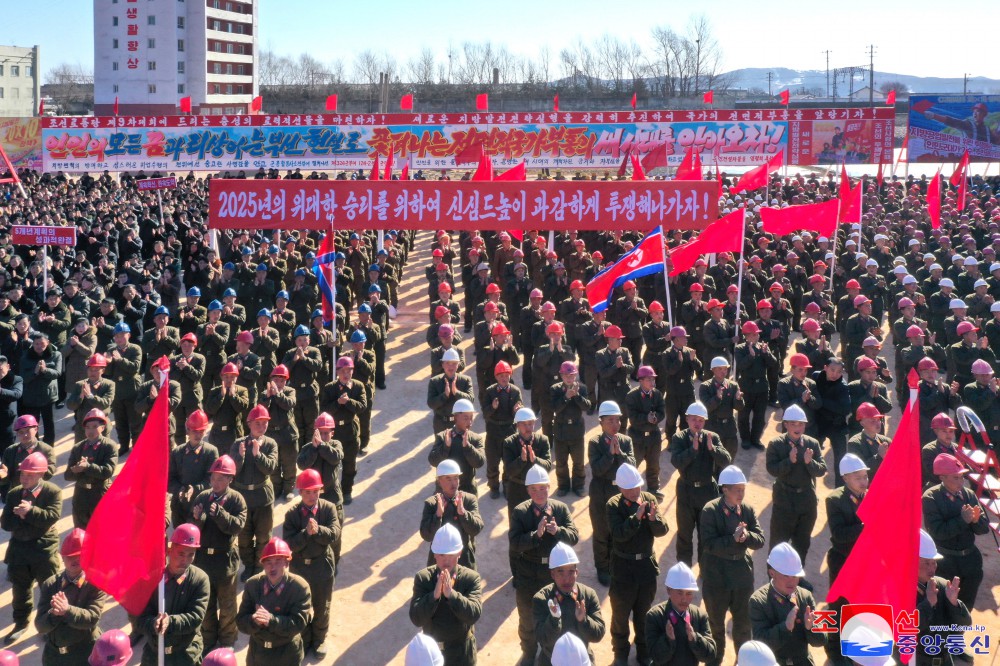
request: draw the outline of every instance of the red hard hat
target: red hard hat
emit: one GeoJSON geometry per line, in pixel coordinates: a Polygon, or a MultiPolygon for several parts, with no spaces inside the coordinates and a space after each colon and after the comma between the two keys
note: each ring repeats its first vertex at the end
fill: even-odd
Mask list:
{"type": "Polygon", "coordinates": [[[494,327],[491,333],[492,336],[504,335],[508,335],[512,332],[503,324],[501,323],[494,327]]]}
{"type": "Polygon", "coordinates": [[[337,360],[336,369],[347,368],[355,368],[354,362],[352,357],[348,356],[342,356],[337,360]]]}
{"type": "Polygon", "coordinates": [[[934,458],[932,472],[936,475],[965,474],[969,472],[960,461],[953,455],[946,453],[940,453],[934,458]]]}
{"type": "Polygon", "coordinates": [[[239,375],[240,373],[239,369],[235,363],[227,363],[222,369],[220,375],[239,375]]]}
{"type": "Polygon", "coordinates": [[[314,427],[317,429],[333,429],[336,425],[335,419],[328,412],[323,412],[317,416],[314,422],[314,427]]]}
{"type": "Polygon", "coordinates": [[[450,316],[450,309],[442,305],[438,305],[434,311],[434,315],[435,319],[439,319],[444,316],[450,316]]]}
{"type": "Polygon", "coordinates": [[[906,337],[921,337],[925,335],[924,330],[920,326],[916,325],[912,325],[907,328],[906,337]]]}
{"type": "Polygon", "coordinates": [[[289,369],[283,364],[279,364],[274,368],[270,374],[271,377],[282,377],[286,379],[290,377],[289,369]]]}
{"type": "Polygon", "coordinates": [[[447,282],[442,282],[438,287],[438,292],[444,292],[451,293],[452,289],[451,285],[447,282]]]}
{"type": "Polygon", "coordinates": [[[504,361],[499,361],[495,366],[494,371],[494,375],[507,374],[512,374],[512,368],[508,362],[504,361]]]}
{"type": "Polygon", "coordinates": [[[87,367],[107,367],[108,363],[105,355],[100,353],[95,353],[88,359],[86,363],[87,367]]]}
{"type": "Polygon", "coordinates": [[[807,355],[799,353],[792,355],[790,359],[790,365],[793,367],[803,367],[808,368],[812,367],[807,355]]]}
{"type": "Polygon", "coordinates": [[[929,370],[935,370],[935,371],[939,369],[936,363],[931,357],[925,357],[921,358],[917,365],[918,371],[929,370]]]}
{"type": "Polygon", "coordinates": [[[871,300],[865,296],[860,294],[853,299],[853,303],[854,307],[859,307],[865,304],[871,303],[871,300]]]}
{"type": "Polygon", "coordinates": [[[577,290],[585,290],[585,286],[581,280],[575,280],[571,282],[570,287],[570,291],[577,290]]]}
{"type": "Polygon", "coordinates": [[[223,454],[213,462],[210,468],[210,473],[219,473],[224,475],[235,476],[237,472],[235,462],[230,456],[223,454]]]}
{"type": "Polygon", "coordinates": [[[689,289],[689,292],[704,292],[704,288],[701,284],[696,282],[696,283],[692,284],[689,289]]]}
{"type": "Polygon", "coordinates": [[[655,377],[657,376],[654,369],[650,366],[644,365],[638,368],[636,375],[637,379],[641,379],[649,377],[655,377]]]}
{"type": "Polygon", "coordinates": [[[539,288],[534,288],[529,294],[529,298],[543,298],[544,296],[543,292],[539,288]]]}
{"type": "Polygon", "coordinates": [[[100,408],[93,408],[88,411],[84,417],[83,422],[84,425],[91,420],[96,420],[101,421],[104,425],[108,425],[108,419],[105,413],[100,408]]]}
{"type": "Polygon", "coordinates": [[[814,301],[810,301],[805,307],[805,312],[808,313],[816,314],[821,312],[821,308],[818,303],[814,301]]]}
{"type": "Polygon", "coordinates": [[[823,275],[815,274],[809,277],[809,283],[825,283],[826,279],[823,275]]]}
{"type": "Polygon", "coordinates": [[[292,553],[287,543],[283,540],[277,537],[272,537],[264,547],[260,560],[262,562],[267,559],[274,557],[281,557],[289,561],[292,559],[292,553]]]}
{"type": "Polygon", "coordinates": [[[554,312],[558,308],[556,308],[555,304],[550,301],[546,301],[541,307],[541,312],[545,312],[550,311],[554,312]]]}
{"type": "Polygon", "coordinates": [[[434,257],[443,257],[443,251],[439,248],[435,248],[432,253],[433,258],[434,257]]]}
{"type": "Polygon", "coordinates": [[[958,324],[956,331],[957,334],[961,336],[967,333],[974,332],[980,330],[971,322],[967,321],[963,321],[958,324]]]}
{"type": "Polygon", "coordinates": [[[564,331],[562,324],[558,322],[551,322],[546,328],[546,334],[549,335],[557,334],[562,335],[564,331]]]}
{"type": "Polygon", "coordinates": [[[814,319],[806,319],[801,323],[801,328],[803,332],[819,331],[821,327],[818,321],[814,319]]]}
{"type": "Polygon", "coordinates": [[[694,267],[704,267],[708,266],[708,263],[702,258],[700,258],[695,261],[694,267]]]}
{"type": "Polygon", "coordinates": [[[604,335],[607,338],[616,338],[620,339],[624,337],[621,329],[616,325],[611,325],[605,330],[604,335]]]}
{"type": "Polygon", "coordinates": [[[196,548],[200,548],[200,530],[196,525],[189,523],[185,523],[177,526],[170,538],[171,544],[176,545],[196,548]]]}
{"type": "Polygon", "coordinates": [[[490,294],[500,293],[501,291],[500,286],[495,283],[490,283],[486,288],[485,292],[488,296],[490,294]]]}
{"type": "Polygon", "coordinates": [[[652,301],[647,309],[651,312],[664,312],[665,310],[664,306],[660,302],[656,301],[652,301]]]}
{"type": "Polygon", "coordinates": [[[752,321],[748,321],[743,324],[741,329],[744,334],[760,334],[760,329],[756,323],[752,321]]]}
{"type": "Polygon", "coordinates": [[[0,666],[19,666],[19,658],[15,652],[8,650],[0,650],[0,666]]]}
{"type": "Polygon", "coordinates": [[[956,429],[952,419],[947,413],[940,413],[932,418],[931,425],[931,429],[949,429],[953,430],[956,429]]]}
{"type": "Polygon", "coordinates": [[[484,306],[484,312],[499,312],[499,307],[497,303],[493,301],[487,301],[484,306]]]}
{"type": "Polygon", "coordinates": [[[722,308],[724,304],[715,298],[711,298],[706,305],[706,310],[711,310],[717,308],[722,308]]]}
{"type": "Polygon", "coordinates": [[[758,301],[756,309],[759,311],[762,309],[772,309],[773,311],[774,306],[772,302],[766,299],[761,299],[763,300],[758,301]]]}
{"type": "Polygon", "coordinates": [[[739,287],[736,285],[731,284],[727,288],[726,292],[727,294],[732,293],[739,293],[739,287]]]}
{"type": "Polygon", "coordinates": [[[629,280],[624,283],[623,287],[623,291],[627,291],[632,290],[637,288],[635,282],[631,280],[629,280]]]}
{"type": "Polygon", "coordinates": [[[44,473],[48,471],[48,461],[45,455],[39,451],[35,451],[26,457],[18,466],[18,470],[22,472],[37,473],[44,473]]]}
{"type": "Polygon", "coordinates": [[[296,479],[295,486],[297,490],[311,490],[323,488],[323,482],[320,474],[316,469],[306,469],[299,473],[296,479]]]}
{"type": "Polygon", "coordinates": [[[846,289],[856,289],[860,290],[861,288],[860,284],[857,279],[852,279],[847,281],[846,286],[845,284],[846,289]]]}
{"type": "Polygon", "coordinates": [[[190,342],[196,345],[198,341],[197,336],[193,333],[188,333],[181,337],[181,342],[190,342]]]}
{"type": "Polygon", "coordinates": [[[873,359],[865,357],[860,359],[857,364],[857,368],[858,372],[867,370],[876,369],[878,366],[877,362],[873,359]]]}
{"type": "Polygon", "coordinates": [[[85,535],[85,531],[80,528],[74,528],[63,541],[60,550],[60,554],[65,557],[74,556],[79,555],[82,551],[85,535]]]}
{"type": "Polygon", "coordinates": [[[876,406],[872,403],[864,402],[856,410],[855,418],[859,421],[868,418],[874,418],[881,419],[883,416],[876,406]]]}
{"type": "Polygon", "coordinates": [[[203,410],[199,409],[191,413],[186,419],[185,426],[187,430],[202,431],[206,430],[209,424],[209,419],[207,414],[203,410]]]}
{"type": "Polygon", "coordinates": [[[94,645],[88,661],[90,666],[123,666],[129,662],[132,657],[132,648],[128,634],[118,629],[112,629],[101,634],[94,645]]]}
{"type": "Polygon", "coordinates": [[[594,260],[600,261],[604,259],[603,254],[599,251],[595,251],[591,255],[594,260]]]}
{"type": "Polygon", "coordinates": [[[781,293],[785,292],[784,291],[784,286],[777,282],[775,282],[770,285],[769,290],[770,291],[778,290],[781,293]]]}
{"type": "Polygon", "coordinates": [[[222,647],[214,650],[207,654],[203,660],[202,666],[237,666],[237,660],[232,648],[222,647]]]}
{"type": "Polygon", "coordinates": [[[905,308],[914,307],[914,303],[909,297],[904,297],[899,299],[897,306],[900,310],[905,308]]]}
{"type": "Polygon", "coordinates": [[[15,431],[30,427],[38,427],[37,419],[33,415],[28,414],[17,417],[12,428],[15,431]]]}
{"type": "Polygon", "coordinates": [[[270,420],[269,410],[264,406],[259,404],[250,410],[246,421],[250,422],[256,420],[270,420]]]}
{"type": "Polygon", "coordinates": [[[236,342],[240,342],[248,344],[253,344],[254,338],[252,332],[248,331],[242,331],[237,334],[236,338],[236,342]]]}

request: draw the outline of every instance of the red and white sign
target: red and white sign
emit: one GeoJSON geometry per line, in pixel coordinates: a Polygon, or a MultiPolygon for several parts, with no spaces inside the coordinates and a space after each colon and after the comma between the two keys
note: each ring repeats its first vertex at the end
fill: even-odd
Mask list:
{"type": "Polygon", "coordinates": [[[175,189],[177,185],[176,177],[169,177],[167,178],[157,178],[145,179],[137,181],[137,189],[141,191],[147,191],[167,189],[175,189]]]}
{"type": "Polygon", "coordinates": [[[12,242],[19,245],[49,245],[76,246],[76,227],[14,225],[11,230],[12,242]]]}
{"type": "Polygon", "coordinates": [[[210,228],[225,229],[287,228],[304,229],[368,229],[373,228],[478,230],[483,229],[594,230],[651,229],[661,224],[665,229],[703,229],[717,218],[718,185],[713,181],[540,181],[516,182],[428,181],[350,181],[238,180],[212,179],[210,186],[210,228]]]}

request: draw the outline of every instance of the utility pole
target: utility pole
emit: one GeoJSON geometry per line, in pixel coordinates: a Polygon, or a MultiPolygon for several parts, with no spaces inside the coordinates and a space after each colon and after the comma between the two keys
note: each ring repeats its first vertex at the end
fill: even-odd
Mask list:
{"type": "Polygon", "coordinates": [[[772,71],[767,73],[768,83],[768,97],[772,96],[772,79],[773,75],[772,71]]]}
{"type": "Polygon", "coordinates": [[[971,76],[967,73],[965,73],[963,77],[963,95],[967,94],[968,82],[969,76],[971,76]]]}
{"type": "Polygon", "coordinates": [[[699,85],[700,69],[700,39],[696,39],[696,63],[695,82],[695,86],[694,95],[697,96],[698,92],[699,85]]]}
{"type": "Polygon", "coordinates": [[[826,56],[826,97],[829,98],[830,96],[830,77],[829,60],[831,51],[827,50],[823,52],[826,56]]]}
{"type": "Polygon", "coordinates": [[[869,102],[870,106],[874,106],[874,70],[873,66],[875,47],[872,43],[869,48],[870,63],[869,70],[869,102]]]}

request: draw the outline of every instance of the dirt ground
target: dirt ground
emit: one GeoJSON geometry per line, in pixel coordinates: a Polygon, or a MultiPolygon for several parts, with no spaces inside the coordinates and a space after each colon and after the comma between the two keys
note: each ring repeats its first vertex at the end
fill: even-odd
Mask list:
{"type": "MultiPolygon", "coordinates": [[[[421,540],[418,530],[423,500],[433,493],[434,474],[426,459],[431,443],[431,416],[425,402],[427,381],[430,377],[429,354],[424,340],[428,306],[423,269],[429,262],[430,232],[421,232],[400,290],[400,311],[388,347],[388,389],[377,393],[370,454],[360,460],[354,503],[346,508],[343,556],[334,594],[328,656],[322,663],[350,666],[365,664],[402,664],[406,645],[417,630],[408,619],[413,574],[425,565],[429,545],[421,540]]],[[[480,664],[512,666],[520,659],[516,610],[508,563],[506,500],[490,500],[485,489],[485,473],[479,470],[480,507],[486,526],[476,542],[479,571],[485,580],[483,616],[476,626],[480,664]]],[[[973,622],[985,626],[991,639],[990,654],[976,658],[977,666],[998,663],[996,641],[1000,640],[1000,556],[991,536],[977,539],[985,561],[985,577],[973,614],[973,622]]],[[[771,478],[765,468],[763,452],[740,450],[736,462],[749,477],[746,502],[755,508],[767,536],[771,512],[771,478]]],[[[605,623],[611,624],[607,589],[597,583],[590,542],[591,532],[587,499],[567,496],[579,531],[580,582],[596,589],[602,600],[605,623]]],[[[820,482],[820,512],[806,566],[818,600],[824,599],[828,587],[825,554],[830,543],[821,499],[832,490],[832,471],[820,482]]],[[[674,500],[675,471],[664,452],[661,473],[670,533],[655,543],[660,569],[656,604],[667,598],[662,586],[666,570],[676,562],[674,500]]],[[[55,481],[64,486],[64,511],[59,527],[64,536],[71,528],[71,488],[63,476],[70,447],[71,416],[64,412],[58,423],[58,473],[55,481]]],[[[42,642],[32,631],[13,646],[24,664],[40,664],[42,642]]],[[[0,632],[6,634],[11,624],[10,585],[0,583],[0,632]]],[[[105,611],[102,629],[127,628],[124,610],[112,603],[105,611]]],[[[754,555],[756,585],[766,584],[766,546],[754,555]]],[[[610,635],[594,647],[599,666],[612,663],[610,635]]],[[[286,502],[280,500],[275,511],[275,533],[279,535],[286,502]]],[[[247,639],[242,634],[237,644],[239,662],[245,663],[247,639]]],[[[735,663],[735,655],[729,638],[725,666],[735,663]]],[[[773,412],[764,442],[776,433],[773,412]]],[[[825,663],[825,652],[813,649],[815,663],[825,663]]],[[[8,533],[1,532],[0,553],[6,550],[8,533]]],[[[483,432],[483,420],[478,416],[473,429],[483,432]]],[[[892,432],[899,417],[897,409],[889,423],[892,432]]],[[[597,419],[588,416],[588,426],[596,429],[597,419]]],[[[464,344],[471,364],[471,340],[464,344]]],[[[832,453],[826,451],[826,462],[832,469],[832,453]]],[[[313,657],[307,657],[305,664],[321,663],[313,657]]],[[[130,663],[139,663],[138,653],[130,663]]]]}

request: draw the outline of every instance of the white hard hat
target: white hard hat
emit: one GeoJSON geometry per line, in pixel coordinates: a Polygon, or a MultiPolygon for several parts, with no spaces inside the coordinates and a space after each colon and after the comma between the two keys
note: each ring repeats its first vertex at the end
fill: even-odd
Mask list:
{"type": "Polygon", "coordinates": [[[549,473],[542,466],[535,464],[528,471],[525,478],[525,485],[549,485],[550,481],[549,473]]]}
{"type": "Polygon", "coordinates": [[[961,308],[965,309],[969,307],[968,306],[963,299],[954,298],[949,301],[949,308],[953,309],[957,308],[961,308]]]}
{"type": "Polygon", "coordinates": [[[993,272],[999,269],[1000,269],[1000,263],[995,262],[990,265],[989,272],[993,272]]]}
{"type": "Polygon", "coordinates": [[[888,238],[886,235],[882,234],[878,233],[880,234],[875,234],[874,239],[875,241],[882,240],[888,240],[888,238]]]}
{"type": "Polygon", "coordinates": [[[615,483],[620,490],[627,490],[641,487],[644,483],[643,479],[636,467],[628,463],[624,463],[617,470],[615,479],[615,483]]]}
{"type": "Polygon", "coordinates": [[[589,656],[586,646],[581,639],[571,632],[567,631],[556,642],[552,651],[551,662],[552,666],[589,666],[591,662],[589,656]]]}
{"type": "Polygon", "coordinates": [[[954,288],[954,283],[952,279],[948,278],[942,278],[939,282],[939,286],[941,287],[954,288]]]}
{"type": "Polygon", "coordinates": [[[808,419],[802,407],[794,403],[784,410],[782,418],[783,421],[800,422],[807,423],[808,419]]]}
{"type": "Polygon", "coordinates": [[[964,263],[964,258],[961,254],[956,254],[951,257],[953,263],[964,263]]]}
{"type": "Polygon", "coordinates": [[[450,348],[445,350],[442,356],[441,362],[448,362],[450,361],[457,362],[461,361],[459,355],[455,348],[450,348]]]}
{"type": "Polygon", "coordinates": [[[900,264],[904,265],[906,264],[906,260],[904,257],[900,256],[896,256],[893,260],[894,264],[900,264]]]}
{"type": "Polygon", "coordinates": [[[852,453],[848,453],[840,460],[838,469],[841,476],[857,471],[869,469],[862,459],[858,456],[852,453]]]}
{"type": "Polygon", "coordinates": [[[964,266],[977,266],[979,262],[975,256],[969,256],[964,259],[964,266]]]}
{"type": "Polygon", "coordinates": [[[461,552],[463,548],[461,536],[457,528],[449,522],[438,529],[434,536],[431,549],[433,554],[456,554],[461,552]]]}
{"type": "Polygon", "coordinates": [[[991,306],[990,311],[991,313],[996,312],[1000,312],[1000,301],[995,301],[991,306]]]}
{"type": "Polygon", "coordinates": [[[617,403],[613,401],[604,401],[599,405],[598,416],[600,417],[616,415],[620,416],[622,413],[617,403]]]}
{"type": "Polygon", "coordinates": [[[874,259],[867,259],[866,263],[865,264],[866,267],[877,267],[879,266],[878,262],[874,259]]]}
{"type": "Polygon", "coordinates": [[[721,356],[717,356],[712,359],[710,363],[710,368],[713,369],[720,367],[730,367],[730,362],[726,358],[721,356]]]}
{"type": "Polygon", "coordinates": [[[974,284],[974,288],[984,287],[988,287],[989,286],[985,279],[977,279],[974,284]]]}
{"type": "Polygon", "coordinates": [[[530,408],[522,407],[516,411],[514,418],[514,423],[519,423],[529,421],[534,422],[537,418],[534,412],[530,408]]]}
{"type": "Polygon", "coordinates": [[[737,666],[777,666],[777,661],[773,652],[764,642],[752,640],[744,643],[738,651],[737,666]]]}
{"type": "Polygon", "coordinates": [[[436,476],[461,475],[461,470],[457,461],[449,458],[444,460],[436,466],[436,476]]]}
{"type": "Polygon", "coordinates": [[[911,238],[907,243],[908,247],[913,246],[917,246],[921,245],[919,240],[915,238],[911,238]]]}
{"type": "Polygon", "coordinates": [[[697,401],[690,404],[686,410],[685,415],[690,416],[698,416],[708,419],[708,414],[706,406],[702,403],[697,401]]]}
{"type": "Polygon", "coordinates": [[[902,265],[898,265],[893,268],[893,272],[895,275],[906,274],[907,272],[907,268],[902,265]]]}
{"type": "Polygon", "coordinates": [[[563,542],[558,542],[551,550],[549,556],[549,569],[553,569],[572,564],[579,564],[580,560],[571,546],[563,542]]]}
{"type": "Polygon", "coordinates": [[[456,401],[453,406],[452,414],[475,412],[474,406],[471,401],[463,398],[456,401]]]}
{"type": "Polygon", "coordinates": [[[693,572],[684,562],[679,562],[668,570],[665,581],[665,586],[671,589],[675,590],[698,591],[697,581],[693,572]]]}
{"type": "Polygon", "coordinates": [[[729,485],[746,484],[747,480],[745,475],[739,467],[735,465],[729,465],[720,472],[718,480],[719,485],[729,485]]]}
{"type": "Polygon", "coordinates": [[[902,284],[905,285],[913,284],[917,284],[917,280],[914,276],[910,275],[906,275],[902,280],[902,284]]]}
{"type": "Polygon", "coordinates": [[[919,553],[919,557],[925,559],[931,559],[938,560],[943,559],[943,556],[938,553],[934,540],[925,530],[921,529],[920,532],[919,553]]]}
{"type": "Polygon", "coordinates": [[[783,542],[774,547],[769,554],[767,561],[767,565],[784,575],[801,577],[805,575],[800,557],[796,550],[787,542],[783,542]]]}
{"type": "Polygon", "coordinates": [[[414,636],[407,647],[404,663],[404,666],[444,666],[444,659],[440,649],[436,641],[429,636],[420,632],[414,636]]]}
{"type": "MultiPolygon", "coordinates": [[[[934,262],[929,268],[930,271],[939,270],[943,270],[943,268],[941,264],[934,262]]],[[[950,278],[949,280],[948,278],[949,282],[951,282],[950,278]]],[[[941,285],[944,286],[946,285],[941,285]]]]}
{"type": "Polygon", "coordinates": [[[925,253],[924,253],[922,258],[925,260],[932,260],[932,261],[936,259],[936,257],[933,253],[927,252],[925,253]]]}

